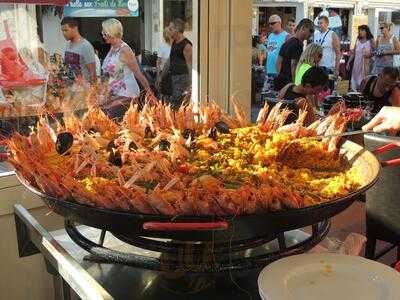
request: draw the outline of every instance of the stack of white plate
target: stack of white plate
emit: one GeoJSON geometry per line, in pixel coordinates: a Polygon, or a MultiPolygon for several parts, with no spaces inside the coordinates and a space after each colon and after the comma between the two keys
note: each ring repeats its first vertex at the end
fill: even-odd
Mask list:
{"type": "Polygon", "coordinates": [[[316,253],[314,254],[304,254],[288,257],[277,261],[264,268],[260,274],[258,280],[259,291],[260,295],[263,300],[374,300],[400,300],[400,273],[389,267],[380,263],[363,258],[338,254],[326,253],[316,253]]]}

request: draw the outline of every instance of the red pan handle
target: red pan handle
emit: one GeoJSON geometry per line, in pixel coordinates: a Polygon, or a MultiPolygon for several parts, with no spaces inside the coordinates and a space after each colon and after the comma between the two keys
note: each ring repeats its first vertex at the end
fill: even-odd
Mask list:
{"type": "Polygon", "coordinates": [[[391,166],[396,166],[400,165],[400,158],[398,159],[394,159],[386,161],[382,161],[381,164],[382,167],[391,166]]]}
{"type": "Polygon", "coordinates": [[[397,145],[393,143],[388,143],[390,144],[387,144],[376,149],[372,151],[375,154],[380,154],[393,149],[399,146],[397,146],[397,145]]]}
{"type": "Polygon", "coordinates": [[[1,153],[0,151],[0,161],[7,160],[9,157],[9,153],[1,153]]]}
{"type": "Polygon", "coordinates": [[[181,222],[183,223],[167,222],[146,222],[142,225],[144,230],[161,231],[196,231],[219,230],[227,230],[229,227],[228,223],[224,221],[220,221],[216,222],[200,223],[202,222],[189,223],[181,222]]]}
{"type": "MultiPolygon", "coordinates": [[[[398,147],[400,147],[399,146],[393,143],[389,143],[374,150],[372,152],[377,155],[377,154],[381,154],[387,151],[389,151],[398,147]]],[[[396,166],[400,165],[400,158],[398,159],[394,159],[380,162],[382,167],[392,166],[396,166]]]]}

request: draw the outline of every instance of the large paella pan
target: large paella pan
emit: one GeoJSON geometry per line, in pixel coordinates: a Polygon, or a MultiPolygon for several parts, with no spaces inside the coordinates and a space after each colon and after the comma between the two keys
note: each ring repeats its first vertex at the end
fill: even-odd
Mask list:
{"type": "Polygon", "coordinates": [[[353,112],[342,106],[335,107],[331,114],[323,120],[312,120],[312,114],[306,105],[300,111],[296,123],[284,125],[291,112],[277,105],[270,110],[267,105],[261,110],[256,124],[248,124],[239,106],[234,103],[236,118],[225,114],[219,107],[211,104],[201,107],[197,114],[189,104],[174,112],[164,104],[146,106],[140,110],[133,104],[119,124],[107,118],[99,108],[93,106],[81,120],[72,114],[66,115],[54,130],[42,117],[28,138],[15,134],[8,142],[11,154],[10,161],[15,167],[21,182],[38,195],[56,212],[71,220],[122,234],[173,238],[183,240],[204,240],[217,239],[221,241],[269,236],[274,237],[276,233],[317,223],[342,211],[354,201],[356,196],[374,184],[379,172],[379,164],[374,155],[350,141],[341,144],[338,137],[316,139],[312,136],[329,135],[343,131],[353,118],[353,112]]]}

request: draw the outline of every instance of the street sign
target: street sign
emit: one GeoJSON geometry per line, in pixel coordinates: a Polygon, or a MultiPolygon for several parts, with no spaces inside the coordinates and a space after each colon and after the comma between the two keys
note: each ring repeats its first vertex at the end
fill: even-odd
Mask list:
{"type": "Polygon", "coordinates": [[[138,0],[71,0],[69,4],[64,7],[64,16],[71,17],[139,17],[139,4],[138,0]]]}

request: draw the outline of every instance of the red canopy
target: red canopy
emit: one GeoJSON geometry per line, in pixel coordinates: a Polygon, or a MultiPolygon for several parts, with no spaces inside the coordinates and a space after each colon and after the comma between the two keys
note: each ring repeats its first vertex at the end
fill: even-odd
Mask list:
{"type": "Polygon", "coordinates": [[[0,0],[0,3],[14,3],[29,4],[48,5],[53,5],[62,6],[67,4],[71,1],[69,0],[0,0]]]}

